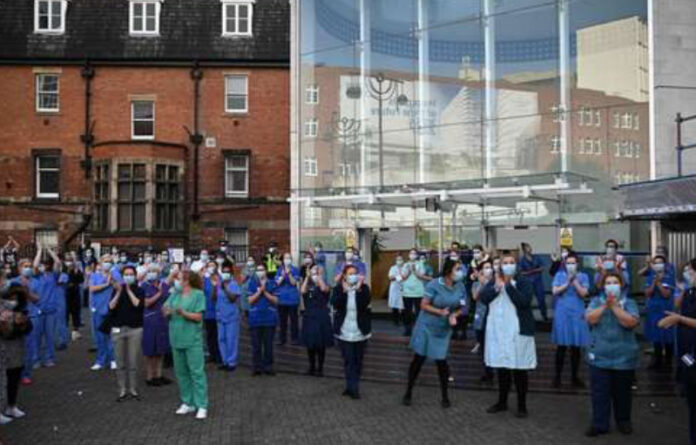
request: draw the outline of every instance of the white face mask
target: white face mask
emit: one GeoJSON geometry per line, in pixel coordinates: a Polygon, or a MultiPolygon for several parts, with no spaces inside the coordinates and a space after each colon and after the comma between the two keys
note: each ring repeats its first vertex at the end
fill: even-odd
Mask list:
{"type": "Polygon", "coordinates": [[[256,271],[256,276],[259,278],[257,279],[264,280],[266,277],[266,271],[261,270],[257,270],[259,271],[256,271]]]}
{"type": "Polygon", "coordinates": [[[568,254],[568,252],[566,251],[561,251],[561,258],[565,260],[567,258],[568,254]]]}
{"type": "Polygon", "coordinates": [[[311,276],[311,280],[315,283],[317,283],[319,278],[318,274],[314,273],[312,273],[311,276]]]}
{"type": "Polygon", "coordinates": [[[566,270],[569,275],[574,275],[577,271],[577,264],[566,264],[566,270]]]}
{"type": "Polygon", "coordinates": [[[492,277],[493,273],[493,268],[491,267],[486,267],[482,269],[482,272],[485,279],[489,279],[492,277]]]}
{"type": "Polygon", "coordinates": [[[418,257],[419,256],[415,253],[411,253],[410,255],[409,253],[409,260],[412,261],[416,261],[416,260],[418,257]]]}
{"type": "Polygon", "coordinates": [[[207,268],[207,272],[211,275],[215,273],[216,271],[216,267],[211,266],[207,268]]]}
{"type": "Polygon", "coordinates": [[[283,261],[285,266],[288,267],[292,265],[292,259],[290,258],[284,258],[284,260],[283,261]]]}
{"type": "Polygon", "coordinates": [[[350,251],[345,253],[345,259],[348,261],[352,261],[354,257],[354,255],[352,251],[350,251]]]}
{"type": "Polygon", "coordinates": [[[480,260],[481,256],[482,256],[480,251],[474,251],[473,254],[473,258],[476,260],[480,260]]]}

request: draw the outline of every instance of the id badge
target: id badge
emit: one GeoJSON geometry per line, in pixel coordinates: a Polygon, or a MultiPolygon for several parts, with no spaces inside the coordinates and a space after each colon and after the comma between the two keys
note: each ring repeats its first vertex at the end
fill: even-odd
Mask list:
{"type": "Polygon", "coordinates": [[[119,334],[121,332],[120,328],[116,327],[113,327],[111,332],[113,333],[111,334],[119,334]]]}
{"type": "Polygon", "coordinates": [[[689,368],[693,367],[696,362],[692,354],[688,353],[684,354],[681,358],[682,362],[689,368]]]}

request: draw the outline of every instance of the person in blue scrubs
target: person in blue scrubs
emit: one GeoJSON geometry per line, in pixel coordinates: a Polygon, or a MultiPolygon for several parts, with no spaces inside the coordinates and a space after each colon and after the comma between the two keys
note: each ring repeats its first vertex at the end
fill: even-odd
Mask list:
{"type": "Polygon", "coordinates": [[[207,361],[218,364],[222,364],[218,342],[218,336],[215,303],[213,299],[213,291],[214,287],[212,279],[217,275],[217,263],[209,260],[207,251],[201,251],[201,258],[206,258],[205,262],[200,261],[206,266],[203,272],[203,290],[206,302],[206,306],[203,318],[205,327],[207,351],[208,352],[207,361]]]}
{"type": "Polygon", "coordinates": [[[67,315],[67,300],[66,295],[69,278],[67,272],[61,272],[58,278],[57,295],[56,301],[57,305],[57,318],[55,338],[56,338],[56,346],[58,350],[66,350],[70,338],[69,333],[67,315]]]}
{"type": "MultiPolygon", "coordinates": [[[[38,322],[39,311],[36,305],[38,301],[38,281],[35,275],[35,271],[30,260],[26,259],[21,259],[18,264],[19,275],[11,282],[25,288],[28,295],[27,308],[27,315],[32,326],[36,326],[38,322]]],[[[21,376],[21,383],[24,385],[31,385],[33,381],[32,377],[34,364],[38,363],[37,336],[37,331],[34,327],[25,337],[25,347],[24,364],[21,376]]]]}
{"type": "Polygon", "coordinates": [[[40,245],[33,265],[37,270],[37,293],[40,299],[36,304],[38,308],[38,323],[34,327],[37,331],[37,343],[39,363],[46,367],[51,367],[55,365],[55,335],[57,331],[58,315],[58,299],[59,295],[58,284],[62,266],[59,258],[51,249],[47,249],[50,259],[42,261],[44,250],[40,245]]]}
{"type": "Polygon", "coordinates": [[[278,299],[274,294],[275,286],[274,280],[268,278],[265,264],[257,264],[256,269],[256,276],[249,281],[249,310],[248,325],[251,333],[253,362],[253,376],[258,376],[263,373],[267,375],[276,375],[272,368],[273,362],[273,339],[278,319],[277,309],[278,299]]]}
{"type": "Polygon", "coordinates": [[[236,369],[238,358],[238,346],[240,323],[240,318],[239,301],[242,292],[233,275],[233,267],[231,263],[225,262],[222,267],[222,273],[218,276],[214,276],[213,281],[214,286],[213,293],[213,299],[215,302],[219,349],[222,361],[218,369],[232,371],[236,369]]]}
{"type": "Polygon", "coordinates": [[[658,326],[659,321],[664,318],[667,311],[673,312],[675,308],[674,302],[676,289],[676,281],[673,273],[668,273],[666,269],[667,263],[665,256],[657,255],[653,259],[651,264],[652,274],[648,275],[651,279],[646,277],[645,287],[646,307],[646,317],[643,334],[646,340],[652,342],[654,349],[653,360],[648,369],[659,370],[664,366],[671,370],[674,351],[675,329],[663,329],[658,326]]]}
{"type": "Polygon", "coordinates": [[[291,341],[293,345],[299,344],[299,325],[298,318],[299,296],[298,284],[300,281],[300,272],[292,263],[292,258],[291,254],[286,252],[283,256],[283,263],[277,270],[275,278],[275,294],[278,298],[278,309],[280,320],[280,333],[278,346],[282,346],[287,342],[288,317],[290,320],[291,341]]]}
{"type": "Polygon", "coordinates": [[[530,281],[534,290],[539,310],[544,321],[548,321],[548,317],[542,276],[543,270],[543,265],[539,256],[533,254],[531,245],[527,243],[521,243],[522,254],[519,261],[520,273],[530,281]]]}
{"type": "Polygon", "coordinates": [[[100,263],[96,265],[94,270],[89,277],[90,307],[92,330],[95,336],[97,350],[95,363],[90,369],[96,371],[101,370],[109,366],[114,370],[118,368],[114,358],[114,350],[110,335],[99,331],[99,328],[108,315],[109,309],[109,303],[114,291],[114,285],[118,283],[121,279],[120,274],[113,265],[111,255],[104,255],[101,259],[100,263]]]}
{"type": "Polygon", "coordinates": [[[248,318],[249,306],[248,300],[249,292],[249,284],[252,279],[256,273],[256,262],[254,256],[249,256],[242,270],[241,282],[242,296],[241,301],[241,305],[244,315],[245,322],[248,318]]]}
{"type": "Polygon", "coordinates": [[[590,337],[588,324],[584,317],[585,309],[584,299],[589,295],[590,285],[589,277],[583,272],[579,271],[579,258],[574,252],[569,252],[564,260],[564,267],[558,269],[552,284],[552,292],[556,300],[551,338],[551,342],[557,345],[555,365],[555,376],[552,383],[552,387],[560,389],[562,373],[566,351],[570,348],[571,364],[572,386],[576,388],[584,388],[585,386],[578,374],[581,352],[581,348],[587,347],[590,337]]]}
{"type": "Polygon", "coordinates": [[[347,266],[354,266],[357,270],[360,277],[365,281],[366,275],[366,264],[359,259],[358,252],[356,248],[352,247],[348,247],[345,252],[344,260],[337,262],[335,269],[334,283],[338,284],[342,278],[343,272],[347,266]]]}

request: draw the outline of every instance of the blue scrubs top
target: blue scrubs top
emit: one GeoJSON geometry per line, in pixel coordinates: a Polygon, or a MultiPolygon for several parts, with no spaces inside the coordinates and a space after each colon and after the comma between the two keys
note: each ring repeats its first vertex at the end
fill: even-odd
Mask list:
{"type": "MultiPolygon", "coordinates": [[[[625,328],[619,324],[617,317],[609,310],[605,310],[597,324],[591,327],[591,340],[587,355],[589,364],[602,369],[625,370],[637,369],[639,356],[639,347],[634,330],[625,328]]],[[[625,311],[638,319],[639,313],[637,303],[633,299],[622,297],[618,301],[625,311]]],[[[588,312],[601,306],[606,300],[606,296],[603,291],[599,296],[592,299],[587,310],[588,312]]]]}
{"type": "Polygon", "coordinates": [[[205,303],[204,320],[216,320],[216,313],[215,304],[212,299],[212,295],[213,287],[212,283],[209,277],[204,277],[203,281],[204,287],[203,291],[205,296],[205,303]]]}
{"type": "MultiPolygon", "coordinates": [[[[524,272],[535,269],[542,268],[543,264],[538,256],[533,254],[531,260],[528,259],[526,255],[522,255],[522,256],[519,262],[520,271],[524,272]]],[[[542,272],[536,272],[529,275],[525,275],[529,280],[534,282],[541,279],[542,272]]]]}
{"type": "MultiPolygon", "coordinates": [[[[108,314],[109,309],[108,304],[113,292],[113,287],[107,287],[98,292],[92,292],[90,300],[90,308],[93,312],[104,316],[108,314]]],[[[99,286],[107,283],[107,276],[100,272],[95,272],[90,275],[89,286],[99,286]]]]}
{"type": "Polygon", "coordinates": [[[216,318],[218,322],[229,323],[239,319],[238,299],[241,295],[242,291],[240,287],[234,279],[230,279],[228,283],[218,285],[216,305],[216,318]],[[221,287],[225,285],[227,292],[237,296],[237,300],[232,303],[221,287]]]}
{"type": "MultiPolygon", "coordinates": [[[[271,304],[269,300],[265,296],[261,296],[255,304],[249,304],[249,310],[248,323],[250,328],[268,326],[276,326],[278,318],[276,306],[271,304]]],[[[259,287],[259,281],[257,277],[253,277],[249,282],[248,290],[250,296],[256,293],[259,287]]],[[[273,294],[275,290],[275,284],[273,280],[267,280],[267,290],[273,294]]]]}
{"type": "Polygon", "coordinates": [[[274,293],[279,299],[278,305],[288,306],[299,305],[299,291],[296,285],[291,285],[288,275],[292,276],[297,284],[300,280],[300,272],[295,266],[291,266],[289,274],[286,271],[284,267],[277,270],[274,282],[275,286],[275,291],[274,293]]]}
{"type": "Polygon", "coordinates": [[[58,295],[59,297],[58,280],[61,274],[58,272],[45,272],[39,274],[36,278],[38,282],[37,286],[39,301],[36,303],[40,313],[51,314],[56,312],[58,308],[58,295]]]}
{"type": "MultiPolygon", "coordinates": [[[[27,315],[34,318],[38,317],[40,311],[37,305],[33,302],[30,299],[27,303],[27,315]]],[[[28,290],[34,294],[38,294],[39,290],[39,281],[36,276],[32,276],[29,280],[28,290]]],[[[14,285],[22,285],[21,280],[19,276],[12,279],[11,282],[14,285]]]]}

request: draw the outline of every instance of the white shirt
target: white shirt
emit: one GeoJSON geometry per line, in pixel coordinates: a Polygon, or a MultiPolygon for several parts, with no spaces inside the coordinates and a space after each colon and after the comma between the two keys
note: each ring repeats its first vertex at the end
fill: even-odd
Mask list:
{"type": "Polygon", "coordinates": [[[341,327],[340,335],[338,337],[340,340],[348,342],[358,342],[363,341],[369,338],[370,334],[365,337],[360,330],[357,321],[356,289],[356,288],[352,287],[348,292],[346,314],[344,321],[341,327]]]}

